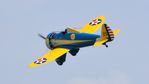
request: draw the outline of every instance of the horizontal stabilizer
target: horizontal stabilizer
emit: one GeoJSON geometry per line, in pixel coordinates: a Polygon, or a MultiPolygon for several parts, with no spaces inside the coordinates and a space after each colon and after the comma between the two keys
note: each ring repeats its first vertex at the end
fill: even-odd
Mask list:
{"type": "Polygon", "coordinates": [[[113,31],[114,35],[114,36],[118,36],[117,35],[120,31],[120,29],[117,29],[113,31]]]}
{"type": "Polygon", "coordinates": [[[95,44],[92,46],[96,47],[99,46],[108,41],[108,39],[99,39],[101,40],[97,40],[95,44]]]}
{"type": "Polygon", "coordinates": [[[113,31],[111,30],[109,26],[106,25],[108,24],[104,24],[102,25],[101,34],[101,38],[98,38],[95,43],[94,46],[95,47],[96,47],[100,45],[106,45],[106,47],[109,47],[105,44],[108,42],[110,42],[114,40],[114,38],[120,31],[121,30],[117,29],[113,31]]]}

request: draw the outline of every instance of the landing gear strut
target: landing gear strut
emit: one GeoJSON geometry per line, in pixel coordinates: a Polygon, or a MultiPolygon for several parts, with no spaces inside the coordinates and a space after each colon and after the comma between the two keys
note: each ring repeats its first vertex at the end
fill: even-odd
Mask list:
{"type": "Polygon", "coordinates": [[[102,44],[106,46],[106,48],[108,48],[108,45],[105,43],[102,44]]]}

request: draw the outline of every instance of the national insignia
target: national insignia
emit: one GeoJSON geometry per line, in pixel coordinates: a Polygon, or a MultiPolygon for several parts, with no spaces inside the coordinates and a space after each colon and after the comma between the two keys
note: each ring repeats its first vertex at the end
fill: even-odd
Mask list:
{"type": "Polygon", "coordinates": [[[101,19],[97,19],[93,20],[93,21],[88,24],[92,26],[93,26],[101,23],[101,19]]]}
{"type": "Polygon", "coordinates": [[[45,58],[39,58],[38,60],[33,63],[37,64],[41,64],[46,62],[48,60],[45,58]]]}
{"type": "Polygon", "coordinates": [[[70,38],[73,40],[75,39],[75,34],[71,34],[70,38]]]}

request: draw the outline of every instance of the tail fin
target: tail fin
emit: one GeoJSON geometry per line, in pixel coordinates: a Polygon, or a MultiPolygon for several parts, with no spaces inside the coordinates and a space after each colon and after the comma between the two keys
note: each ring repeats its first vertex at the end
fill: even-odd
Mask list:
{"type": "Polygon", "coordinates": [[[115,36],[116,35],[117,35],[120,30],[118,29],[113,32],[110,28],[111,27],[107,26],[107,24],[103,24],[102,26],[101,33],[101,37],[99,40],[98,38],[94,45],[94,47],[96,47],[100,45],[105,45],[107,47],[109,46],[105,44],[108,42],[113,41],[115,36]]]}
{"type": "Polygon", "coordinates": [[[103,24],[102,27],[101,34],[101,38],[104,39],[108,39],[108,41],[113,41],[114,39],[114,34],[112,30],[111,30],[109,26],[106,25],[108,24],[103,24]]]}

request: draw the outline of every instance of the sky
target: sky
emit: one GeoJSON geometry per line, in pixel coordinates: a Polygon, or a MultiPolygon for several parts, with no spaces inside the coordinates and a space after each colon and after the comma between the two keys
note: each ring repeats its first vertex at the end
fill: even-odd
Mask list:
{"type": "MultiPolygon", "coordinates": [[[[149,29],[148,27],[149,11],[148,12],[149,4],[148,6],[149,0],[0,0],[0,55],[1,59],[0,64],[0,80],[1,84],[39,84],[43,83],[48,84],[149,84],[149,52],[148,54],[149,47],[148,43],[149,43],[148,33],[149,29]],[[105,22],[113,29],[121,28],[121,31],[114,41],[108,44],[109,48],[102,46],[96,48],[90,47],[82,48],[75,58],[69,54],[67,54],[67,59],[63,66],[58,66],[54,61],[43,66],[38,68],[32,69],[27,68],[27,65],[36,60],[36,58],[40,57],[44,54],[49,51],[45,44],[44,40],[38,37],[37,34],[40,33],[45,36],[49,33],[55,31],[61,31],[68,27],[73,27],[77,29],[80,29],[86,24],[95,18],[101,15],[105,15],[105,22]]],[[[100,34],[100,29],[99,31],[95,34],[100,34]]]]}

